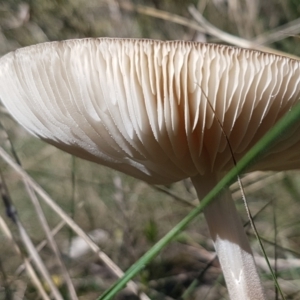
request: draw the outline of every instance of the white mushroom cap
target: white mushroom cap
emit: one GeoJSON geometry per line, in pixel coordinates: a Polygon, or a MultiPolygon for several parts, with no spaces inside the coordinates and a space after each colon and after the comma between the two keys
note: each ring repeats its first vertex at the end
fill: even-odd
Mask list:
{"type": "MultiPolygon", "coordinates": [[[[233,167],[231,154],[219,123],[223,126],[237,161],[299,100],[300,88],[300,62],[271,54],[219,45],[177,41],[169,42],[149,40],[115,39],[99,38],[47,43],[24,48],[8,54],[0,59],[0,98],[9,111],[19,123],[36,136],[70,153],[91,161],[111,167],[151,183],[165,184],[200,174],[225,171],[233,167]]],[[[281,137],[279,142],[252,169],[280,170],[300,167],[300,129],[300,125],[281,137]]]]}

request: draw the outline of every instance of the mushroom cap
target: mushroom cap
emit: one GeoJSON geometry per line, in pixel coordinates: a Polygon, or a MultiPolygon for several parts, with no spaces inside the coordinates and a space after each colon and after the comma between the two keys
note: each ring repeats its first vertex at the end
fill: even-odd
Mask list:
{"type": "MultiPolygon", "coordinates": [[[[233,162],[224,131],[237,161],[287,112],[299,101],[300,85],[300,62],[288,58],[255,51],[219,45],[193,42],[98,38],[46,43],[19,49],[0,58],[0,98],[14,118],[32,134],[72,154],[91,161],[108,166],[151,183],[166,184],[199,174],[203,175],[209,172],[224,172],[232,168],[233,162]]],[[[300,124],[281,137],[268,153],[253,166],[252,170],[280,170],[300,168],[300,124]]]]}

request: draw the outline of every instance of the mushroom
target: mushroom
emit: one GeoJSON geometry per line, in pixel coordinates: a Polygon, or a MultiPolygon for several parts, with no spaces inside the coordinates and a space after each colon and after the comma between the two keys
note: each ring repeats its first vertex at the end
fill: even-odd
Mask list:
{"type": "MultiPolygon", "coordinates": [[[[0,59],[0,98],[14,118],[31,133],[63,150],[80,157],[115,169],[153,184],[168,184],[190,177],[201,200],[225,173],[233,167],[232,153],[237,161],[298,101],[300,90],[300,61],[265,53],[220,45],[178,41],[166,42],[151,40],[98,38],[46,43],[21,49],[6,55],[0,59]]],[[[225,277],[231,299],[264,299],[264,294],[256,268],[251,249],[229,191],[224,191],[223,195],[205,209],[205,215],[225,277]]],[[[281,170],[299,168],[300,126],[282,136],[269,152],[254,165],[251,170],[281,170]]]]}

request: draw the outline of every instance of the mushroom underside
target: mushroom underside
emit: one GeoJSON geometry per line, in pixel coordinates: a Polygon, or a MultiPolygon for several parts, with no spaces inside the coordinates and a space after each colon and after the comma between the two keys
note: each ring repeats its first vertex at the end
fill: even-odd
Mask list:
{"type": "MultiPolygon", "coordinates": [[[[255,51],[218,45],[179,41],[167,42],[144,40],[99,38],[47,43],[18,50],[0,58],[0,98],[14,118],[31,133],[63,150],[80,157],[118,170],[150,183],[167,184],[191,177],[200,199],[204,197],[223,174],[234,166],[233,155],[237,162],[284,114],[288,113],[299,100],[300,90],[300,62],[283,57],[255,51]]],[[[227,191],[204,211],[217,251],[232,299],[265,299],[249,244],[233,203],[227,191]]],[[[283,134],[266,154],[252,165],[250,170],[280,170],[300,168],[300,123],[291,130],[283,134]]]]}

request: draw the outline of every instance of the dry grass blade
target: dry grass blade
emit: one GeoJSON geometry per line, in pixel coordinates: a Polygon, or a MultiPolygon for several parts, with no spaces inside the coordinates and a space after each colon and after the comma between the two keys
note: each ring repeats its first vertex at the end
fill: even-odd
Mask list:
{"type": "MultiPolygon", "coordinates": [[[[67,223],[63,220],[61,220],[51,231],[51,236],[54,237],[66,224],[67,223]]],[[[47,239],[45,239],[39,243],[36,247],[36,248],[38,252],[42,250],[47,244],[48,243],[47,239]]],[[[23,272],[25,266],[23,264],[21,265],[20,265],[16,271],[16,273],[17,275],[23,272]]],[[[81,202],[76,206],[79,208],[83,206],[83,202],[81,202]]]]}
{"type": "MultiPolygon", "coordinates": [[[[30,187],[25,180],[23,180],[28,194],[30,198],[37,213],[38,218],[39,218],[45,233],[48,241],[58,262],[58,263],[61,267],[62,273],[65,281],[69,290],[69,293],[72,299],[77,299],[77,296],[75,290],[68,272],[65,266],[62,261],[60,253],[51,231],[48,224],[43,211],[37,198],[35,193],[34,192],[30,187]]],[[[6,138],[9,142],[12,152],[15,157],[17,163],[20,165],[20,161],[11,142],[11,141],[7,135],[5,130],[4,128],[4,132],[6,136],[6,138]]],[[[39,250],[36,246],[36,249],[39,253],[39,250]]],[[[24,268],[24,264],[21,269],[23,270],[24,268]]],[[[2,123],[1,126],[3,127],[2,123]]]]}
{"type": "Polygon", "coordinates": [[[45,216],[41,206],[35,194],[31,188],[25,180],[24,179],[24,183],[26,187],[27,192],[36,210],[37,214],[38,217],[45,233],[48,241],[51,247],[61,269],[63,277],[67,285],[71,299],[75,299],[74,300],[78,299],[75,289],[73,285],[68,271],[65,265],[62,260],[60,252],[52,234],[45,216]]]}
{"type": "Polygon", "coordinates": [[[9,215],[17,227],[18,229],[21,240],[28,253],[31,257],[36,267],[39,271],[48,285],[53,295],[56,300],[61,300],[63,299],[59,291],[56,287],[46,267],[38,253],[35,248],[33,243],[19,219],[17,214],[14,208],[11,203],[10,197],[2,174],[1,174],[1,195],[4,202],[6,206],[7,211],[9,215]]]}
{"type": "Polygon", "coordinates": [[[257,44],[257,43],[232,35],[221,30],[216,27],[207,21],[196,8],[192,5],[191,4],[188,8],[189,11],[195,20],[200,24],[207,34],[209,34],[219,39],[224,42],[240,47],[244,48],[248,48],[252,49],[266,52],[288,57],[295,59],[299,59],[299,57],[277,50],[257,44]]]}
{"type": "Polygon", "coordinates": [[[253,41],[258,44],[270,44],[281,40],[286,38],[300,33],[300,18],[297,19],[292,21],[288,23],[278,27],[273,30],[260,35],[256,37],[253,41]]]}
{"type": "MultiPolygon", "coordinates": [[[[51,234],[53,237],[63,228],[66,223],[62,220],[51,230],[51,234]]],[[[39,252],[46,246],[48,242],[47,239],[45,239],[36,246],[37,251],[39,252]]],[[[19,266],[15,273],[18,275],[22,273],[25,267],[25,265],[23,264],[19,266]]]]}
{"type": "Polygon", "coordinates": [[[63,300],[63,298],[59,291],[55,285],[48,271],[39,255],[25,229],[19,220],[17,220],[16,224],[18,228],[20,235],[21,238],[28,252],[36,266],[39,271],[48,285],[54,298],[58,300],[63,300]]]}
{"type": "MultiPolygon", "coordinates": [[[[300,268],[300,259],[298,258],[290,258],[282,259],[284,258],[279,258],[273,259],[275,258],[269,258],[269,260],[270,264],[274,267],[276,264],[277,266],[277,270],[279,271],[295,269],[300,268]]],[[[255,256],[255,260],[258,266],[265,271],[268,272],[269,269],[264,257],[260,256],[255,256]]]]}
{"type": "Polygon", "coordinates": [[[23,255],[21,250],[18,245],[15,241],[9,229],[9,228],[3,218],[0,215],[0,227],[2,231],[7,238],[12,244],[17,253],[21,256],[24,261],[24,265],[27,272],[33,283],[44,300],[50,300],[49,296],[48,296],[43,287],[43,286],[35,272],[28,258],[24,255],[23,255]]]}
{"type": "MultiPolygon", "coordinates": [[[[52,208],[55,213],[62,218],[77,235],[81,237],[89,246],[93,252],[97,253],[99,257],[109,268],[117,277],[121,277],[124,273],[105,253],[100,250],[100,249],[82,229],[65,213],[37,183],[17,164],[14,161],[6,152],[1,146],[0,149],[0,155],[4,161],[6,161],[17,173],[21,175],[35,192],[41,196],[41,197],[48,206],[52,208]]],[[[128,288],[137,295],[138,293],[138,288],[136,284],[132,281],[128,283],[128,288]]],[[[143,300],[149,299],[145,294],[141,294],[140,297],[143,300]]]]}
{"type": "Polygon", "coordinates": [[[171,22],[184,26],[185,26],[203,33],[209,34],[227,43],[240,47],[253,49],[266,52],[273,53],[278,55],[287,56],[294,59],[299,59],[298,57],[284,52],[267,47],[261,45],[262,43],[256,40],[251,41],[232,35],[221,30],[217,28],[207,21],[196,8],[192,4],[187,8],[197,23],[181,16],[157,9],[141,5],[134,5],[128,2],[124,2],[120,3],[120,7],[125,10],[135,12],[156,18],[162,19],[171,22]]]}
{"type": "MultiPolygon", "coordinates": [[[[24,178],[23,180],[24,184],[30,199],[36,211],[38,217],[45,233],[48,241],[51,247],[59,266],[60,266],[64,280],[66,283],[71,299],[78,300],[75,289],[73,285],[67,269],[62,260],[60,252],[56,243],[52,235],[47,221],[41,206],[38,199],[36,195],[24,178]]],[[[21,164],[11,141],[7,135],[5,129],[4,132],[6,137],[10,144],[12,152],[15,157],[17,163],[21,166],[21,164]]]]}
{"type": "Polygon", "coordinates": [[[142,5],[134,5],[128,2],[123,1],[125,2],[123,2],[119,4],[122,9],[127,11],[134,12],[156,18],[175,23],[198,31],[204,33],[207,31],[195,22],[188,19],[184,17],[174,14],[161,10],[146,6],[142,5]]]}

